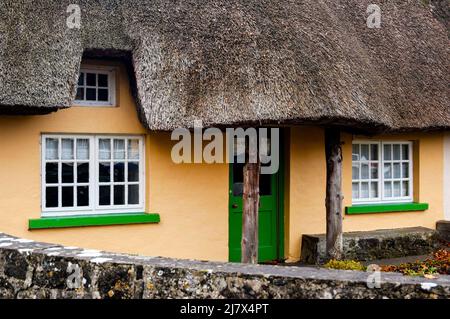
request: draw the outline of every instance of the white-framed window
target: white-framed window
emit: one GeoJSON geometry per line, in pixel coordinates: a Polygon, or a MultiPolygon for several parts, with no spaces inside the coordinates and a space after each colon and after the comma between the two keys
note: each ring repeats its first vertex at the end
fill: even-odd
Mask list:
{"type": "Polygon", "coordinates": [[[383,202],[413,202],[413,169],[412,150],[413,146],[412,142],[370,141],[354,141],[352,147],[352,201],[356,204],[383,202]]]}
{"type": "Polygon", "coordinates": [[[77,91],[74,104],[78,106],[115,106],[116,89],[115,82],[115,77],[116,71],[115,67],[99,66],[82,66],[80,70],[77,87],[77,91]]]}
{"type": "Polygon", "coordinates": [[[42,139],[42,216],[56,216],[89,214],[142,212],[145,206],[144,201],[145,174],[144,169],[144,139],[140,136],[79,135],[63,135],[43,134],[42,139]]]}

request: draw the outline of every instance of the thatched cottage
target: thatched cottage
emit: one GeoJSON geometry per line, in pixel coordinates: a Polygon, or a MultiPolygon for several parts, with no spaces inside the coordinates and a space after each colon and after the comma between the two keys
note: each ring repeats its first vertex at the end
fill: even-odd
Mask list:
{"type": "Polygon", "coordinates": [[[327,171],[324,136],[327,129],[339,130],[342,153],[342,221],[344,232],[419,226],[434,228],[436,221],[450,218],[450,55],[447,1],[359,0],[185,0],[181,1],[107,0],[0,0],[0,231],[27,238],[73,246],[139,254],[226,261],[239,259],[242,206],[234,184],[242,183],[242,175],[233,163],[175,164],[171,158],[171,131],[177,127],[191,128],[197,118],[206,127],[280,127],[282,165],[276,174],[260,181],[261,206],[271,203],[260,215],[260,261],[299,259],[301,235],[326,232],[326,210],[325,206],[327,171]],[[381,8],[381,26],[369,28],[367,7],[374,2],[381,8]]]}

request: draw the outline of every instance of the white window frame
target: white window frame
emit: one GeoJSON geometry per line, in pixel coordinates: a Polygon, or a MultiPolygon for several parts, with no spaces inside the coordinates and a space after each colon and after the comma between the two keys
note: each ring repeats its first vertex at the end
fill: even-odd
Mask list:
{"type": "MultiPolygon", "coordinates": [[[[354,199],[352,194],[352,203],[356,205],[373,204],[398,203],[410,203],[414,201],[414,184],[413,167],[414,163],[413,158],[413,141],[400,141],[378,140],[354,140],[351,144],[374,144],[378,145],[378,161],[369,160],[369,178],[366,182],[374,181],[378,182],[378,198],[364,198],[354,199]],[[393,145],[404,145],[408,145],[408,160],[399,159],[400,163],[407,162],[409,163],[409,173],[408,171],[409,188],[408,192],[409,196],[391,197],[385,197],[384,182],[385,182],[384,173],[384,166],[385,162],[396,162],[399,160],[384,160],[384,144],[393,145]],[[370,174],[370,162],[378,162],[378,172],[379,176],[378,179],[371,179],[370,174]]],[[[359,183],[363,180],[359,179],[354,181],[352,173],[352,183],[355,181],[359,183]]],[[[390,182],[396,178],[389,178],[390,182]]],[[[399,178],[400,182],[405,179],[399,178]]],[[[400,165],[400,170],[402,173],[402,168],[400,165]]],[[[369,194],[370,192],[370,183],[369,185],[369,194]]],[[[353,155],[352,157],[352,165],[353,163],[353,155]]],[[[358,192],[362,192],[360,188],[358,192]]]]}
{"type": "MultiPolygon", "coordinates": [[[[55,217],[68,216],[91,215],[122,213],[136,213],[145,211],[145,189],[146,185],[145,172],[145,140],[143,136],[139,135],[105,135],[83,134],[71,135],[73,134],[41,134],[41,213],[42,217],[55,217]],[[112,206],[99,205],[99,166],[99,162],[104,160],[98,160],[98,140],[103,138],[110,139],[139,139],[139,159],[132,162],[139,162],[139,203],[131,205],[110,205],[112,206]],[[61,176],[60,163],[67,161],[74,162],[74,160],[65,160],[61,159],[61,138],[85,139],[89,139],[89,206],[77,207],[62,207],[62,196],[61,187],[62,181],[61,176]],[[58,207],[46,208],[46,162],[46,138],[58,138],[59,158],[56,160],[50,160],[50,162],[58,162],[58,184],[50,184],[58,187],[58,207]]],[[[127,174],[128,165],[125,165],[124,174],[127,174]]],[[[74,203],[76,203],[76,193],[74,189],[74,203]]],[[[128,163],[127,154],[123,162],[128,163]]],[[[74,177],[77,175],[76,168],[74,168],[74,177]]],[[[126,144],[125,146],[125,155],[128,152],[126,144]]],[[[75,141],[74,154],[76,154],[76,143],[75,141]]],[[[111,158],[114,152],[111,148],[111,158]]],[[[127,196],[126,187],[124,196],[127,196]]],[[[75,180],[72,184],[76,185],[75,180]]],[[[112,196],[111,201],[114,201],[112,196]]]]}
{"type": "MultiPolygon", "coordinates": [[[[110,66],[88,65],[83,65],[80,69],[79,74],[83,72],[86,74],[87,73],[104,74],[108,75],[108,101],[95,101],[79,100],[75,99],[74,106],[81,106],[79,107],[87,106],[110,107],[116,107],[116,73],[117,68],[110,66]]],[[[86,92],[86,88],[94,88],[98,91],[98,82],[96,87],[87,87],[87,79],[85,75],[84,81],[84,85],[82,86],[86,92]]],[[[78,88],[78,79],[77,81],[77,90],[78,88]]]]}

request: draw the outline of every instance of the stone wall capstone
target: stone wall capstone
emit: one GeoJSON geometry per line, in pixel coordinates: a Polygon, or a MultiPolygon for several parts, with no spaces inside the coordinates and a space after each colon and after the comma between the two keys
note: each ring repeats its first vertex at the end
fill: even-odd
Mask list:
{"type": "Polygon", "coordinates": [[[15,237],[0,233],[0,298],[102,298],[106,299],[147,298],[353,298],[450,298],[450,276],[441,276],[435,279],[418,278],[392,273],[380,273],[380,288],[369,288],[367,283],[368,277],[374,273],[354,271],[330,270],[311,267],[256,265],[246,265],[235,263],[206,262],[110,253],[93,250],[42,243],[15,237]]]}

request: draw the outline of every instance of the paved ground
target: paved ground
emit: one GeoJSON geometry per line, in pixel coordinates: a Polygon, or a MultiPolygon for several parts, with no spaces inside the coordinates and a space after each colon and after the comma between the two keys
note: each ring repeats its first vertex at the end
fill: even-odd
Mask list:
{"type": "Polygon", "coordinates": [[[398,265],[406,263],[412,263],[418,261],[423,261],[428,258],[429,258],[433,257],[430,255],[421,255],[417,256],[407,256],[398,258],[386,259],[374,260],[362,262],[365,266],[372,264],[383,265],[398,265]]]}
{"type": "MultiPolygon", "coordinates": [[[[362,262],[362,264],[366,266],[371,264],[382,265],[399,265],[405,263],[412,263],[418,261],[423,261],[428,258],[429,258],[433,257],[430,255],[420,255],[416,256],[410,256],[388,259],[386,259],[374,260],[362,262]]],[[[284,266],[288,266],[309,267],[314,267],[315,265],[310,265],[298,262],[294,263],[275,263],[273,264],[284,266]]],[[[317,266],[315,267],[320,267],[316,265],[317,266]]]]}

